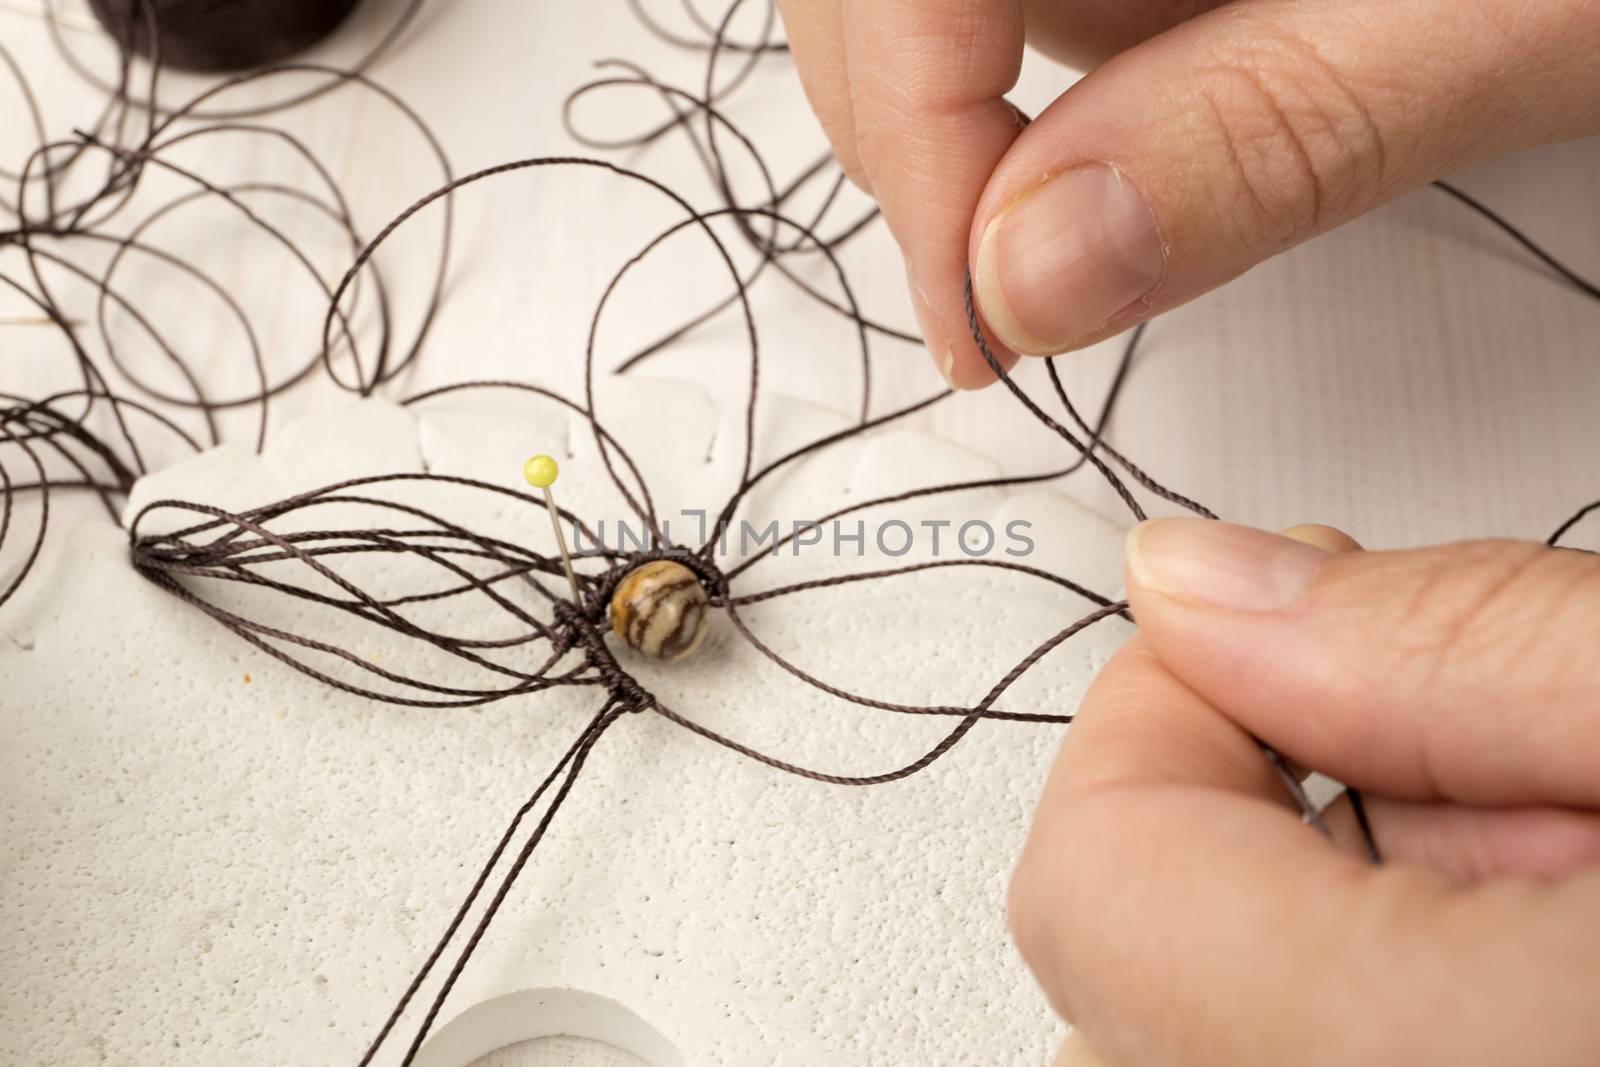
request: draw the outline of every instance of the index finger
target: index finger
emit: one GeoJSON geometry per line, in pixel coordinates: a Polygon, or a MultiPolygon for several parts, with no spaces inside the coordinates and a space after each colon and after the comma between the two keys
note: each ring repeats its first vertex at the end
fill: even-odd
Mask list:
{"type": "MultiPolygon", "coordinates": [[[[962,300],[970,231],[980,197],[995,167],[1022,129],[1023,120],[1003,96],[1015,85],[1023,57],[1024,27],[1021,0],[853,0],[842,5],[843,33],[856,152],[861,171],[907,261],[908,278],[920,329],[937,365],[954,387],[974,388],[994,377],[971,339],[962,300]]],[[[999,348],[996,354],[1008,367],[1017,357],[999,348]]]]}
{"type": "Polygon", "coordinates": [[[1329,845],[1300,821],[1250,735],[1175,679],[1136,637],[1104,670],[1085,699],[1045,790],[1012,886],[1012,921],[1018,944],[1057,1008],[1113,1063],[1254,1064],[1582,1062],[1600,1046],[1587,990],[1599,974],[1595,899],[1600,873],[1544,882],[1498,877],[1465,888],[1434,872],[1399,863],[1376,869],[1329,845]],[[1550,1042],[1532,1061],[1520,1039],[1530,1033],[1550,1042]]]}

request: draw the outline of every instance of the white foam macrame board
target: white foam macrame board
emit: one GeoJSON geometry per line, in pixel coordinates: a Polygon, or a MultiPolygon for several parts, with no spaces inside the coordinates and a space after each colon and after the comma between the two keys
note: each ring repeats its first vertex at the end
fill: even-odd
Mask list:
{"type": "MultiPolygon", "coordinates": [[[[354,1064],[442,930],[510,817],[600,706],[597,690],[563,689],[468,710],[409,709],[349,696],[288,669],[134,572],[125,528],[91,520],[61,534],[0,628],[0,848],[0,1062],[22,1064],[354,1064]]],[[[984,722],[927,771],[888,786],[838,787],[779,773],[647,713],[624,718],[607,733],[445,1006],[418,1064],[461,1067],[497,1048],[551,1033],[602,1039],[653,1064],[1041,1064],[1063,1033],[1009,942],[1004,890],[1062,726],[984,722]]],[[[526,396],[462,392],[406,409],[371,399],[305,416],[281,429],[261,456],[224,447],[144,479],[126,510],[171,497],[244,509],[356,475],[428,469],[517,487],[524,457],[545,450],[563,459],[559,501],[582,516],[620,516],[586,424],[567,409],[526,396]]],[[[1059,587],[995,569],[960,567],[774,600],[743,611],[760,638],[818,676],[877,699],[971,705],[1033,647],[1094,607],[1059,587]]],[[[721,616],[697,657],[668,667],[621,661],[676,710],[761,751],[829,773],[872,775],[925,753],[955,722],[855,707],[805,686],[754,652],[721,616]]],[[[615,384],[604,417],[644,467],[661,512],[722,502],[738,468],[741,422],[689,385],[646,381],[615,384]]],[[[788,521],[910,486],[992,475],[991,461],[924,435],[887,431],[820,453],[759,488],[742,515],[788,521]]],[[[1026,561],[1114,595],[1120,587],[1120,531],[1063,496],[1046,490],[926,498],[867,514],[874,519],[1027,520],[1037,549],[1026,561]]],[[[998,704],[1010,710],[1070,712],[1088,680],[1130,629],[1113,618],[1059,647],[998,704]]],[[[414,485],[403,496],[484,533],[551,547],[541,506],[414,485]]],[[[247,595],[255,618],[356,649],[377,662],[415,654],[293,601],[206,587],[213,598],[247,595]]],[[[867,559],[812,552],[764,559],[735,586],[739,592],[930,557],[926,538],[905,558],[883,558],[869,540],[867,559]]],[[[762,456],[846,425],[838,413],[764,398],[762,456]]],[[[467,631],[507,632],[480,599],[458,598],[431,618],[467,631]]],[[[302,528],[393,524],[352,506],[304,518],[302,528]]],[[[397,1062],[434,987],[431,981],[378,1062],[397,1062]]],[[[351,562],[363,580],[404,582],[404,560],[351,562]]],[[[440,682],[481,685],[484,679],[440,659],[440,682]]]]}

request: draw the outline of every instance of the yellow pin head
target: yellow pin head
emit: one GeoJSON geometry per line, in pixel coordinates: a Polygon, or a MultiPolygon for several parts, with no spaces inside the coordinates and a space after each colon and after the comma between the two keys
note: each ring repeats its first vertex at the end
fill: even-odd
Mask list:
{"type": "Polygon", "coordinates": [[[535,455],[527,461],[524,468],[524,475],[527,482],[534,487],[542,489],[550,487],[558,478],[559,468],[555,460],[550,455],[535,455]]]}

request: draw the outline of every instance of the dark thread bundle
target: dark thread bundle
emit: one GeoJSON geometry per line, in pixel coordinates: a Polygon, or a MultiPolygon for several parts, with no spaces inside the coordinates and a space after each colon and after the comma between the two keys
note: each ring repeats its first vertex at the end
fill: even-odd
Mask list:
{"type": "Polygon", "coordinates": [[[230,71],[247,69],[281,61],[331,34],[356,6],[355,0],[101,0],[90,0],[91,10],[123,50],[137,53],[174,68],[198,71],[230,71]]]}
{"type": "MultiPolygon", "coordinates": [[[[0,280],[33,303],[64,338],[82,385],[44,398],[5,395],[0,443],[24,459],[24,476],[14,478],[0,451],[0,545],[13,533],[14,500],[36,493],[42,514],[20,571],[0,594],[0,608],[24,581],[43,547],[52,492],[93,491],[112,515],[146,466],[140,445],[156,433],[195,451],[220,442],[219,412],[256,411],[256,448],[266,440],[270,401],[314,377],[326,377],[357,396],[374,395],[420,356],[442,296],[450,247],[450,205],[460,191],[511,173],[557,168],[651,189],[683,217],[644,244],[607,284],[590,318],[581,401],[524,381],[465,382],[409,397],[407,405],[469,390],[518,391],[558,402],[588,425],[608,478],[633,514],[661,538],[651,491],[616,431],[601,420],[595,395],[596,333],[619,283],[670,238],[684,231],[706,239],[727,272],[727,294],[618,364],[622,374],[727,312],[740,316],[746,369],[739,482],[717,511],[718,525],[731,519],[756,486],[801,460],[946,401],[948,390],[888,412],[872,411],[874,342],[916,345],[919,339],[860,310],[837,252],[877,217],[868,210],[823,233],[845,181],[826,155],[780,186],[754,144],[719,108],[764,57],[781,51],[770,3],[756,41],[727,41],[738,0],[715,27],[696,20],[700,38],[663,30],[635,1],[635,9],[665,42],[705,52],[707,73],[699,92],[669,86],[621,60],[603,64],[620,72],[578,88],[565,103],[572,135],[596,149],[637,148],[682,133],[702,163],[722,206],[705,212],[647,174],[599,158],[555,157],[513,161],[457,178],[431,131],[400,98],[368,79],[362,71],[412,17],[416,3],[404,8],[394,29],[353,71],[291,64],[231,78],[171,110],[156,106],[159,61],[135,95],[132,63],[124,59],[102,116],[74,139],[51,144],[36,120],[40,146],[16,175],[15,228],[0,232],[0,247],[24,257],[27,274],[0,280]],[[223,301],[253,340],[248,317],[217,280],[141,236],[152,218],[197,199],[229,205],[296,261],[328,297],[319,346],[295,372],[272,380],[258,345],[250,346],[258,390],[241,396],[213,397],[183,354],[140,318],[190,388],[186,395],[146,387],[118,356],[103,313],[112,306],[139,318],[114,278],[124,255],[150,255],[183,270],[223,301]],[[293,75],[325,79],[281,108],[348,84],[380,96],[412,124],[439,162],[442,183],[369,238],[357,231],[342,193],[310,151],[286,129],[252,122],[255,135],[282,139],[311,162],[327,190],[273,189],[322,211],[356,252],[336,285],[319,278],[306,253],[247,206],[249,190],[220,185],[167,159],[173,146],[262,117],[260,109],[217,111],[217,97],[235,86],[293,75]],[[769,273],[855,328],[858,401],[853,424],[757,466],[754,454],[761,427],[760,349],[749,289],[769,273]],[[391,235],[434,206],[441,216],[438,264],[417,327],[400,337],[376,256],[391,235]],[[667,117],[636,136],[607,142],[584,136],[574,125],[574,104],[604,89],[642,91],[663,105],[667,117]],[[74,272],[98,292],[100,338],[110,363],[133,387],[114,392],[40,272],[45,263],[74,272]],[[142,219],[121,220],[147,173],[176,173],[193,190],[142,219]],[[113,246],[112,264],[96,276],[44,245],[59,241],[113,246]],[[732,188],[726,151],[746,155],[764,184],[760,200],[742,204],[732,188]],[[759,259],[742,271],[712,223],[729,219],[759,259]],[[821,256],[842,296],[834,299],[803,278],[792,263],[821,256]],[[68,199],[65,180],[98,160],[106,178],[88,198],[68,199]],[[785,213],[801,189],[828,182],[820,206],[803,222],[785,213]],[[363,298],[374,304],[377,338],[364,343],[352,323],[363,298]],[[90,430],[91,415],[109,419],[111,432],[90,430]],[[196,436],[177,418],[197,417],[205,428],[196,436]]],[[[465,926],[471,927],[411,1037],[403,1062],[414,1059],[456,981],[605,733],[627,714],[654,713],[722,747],[787,773],[834,785],[876,785],[914,775],[947,753],[982,720],[1065,724],[1071,716],[1000,707],[1001,697],[1034,665],[1090,625],[1126,613],[1127,605],[1043,569],[983,558],[928,562],[751,590],[747,574],[763,557],[721,559],[715,535],[691,549],[603,550],[580,569],[581,603],[570,602],[536,579],[562,576],[559,560],[471,529],[412,501],[442,487],[543,510],[534,496],[471,479],[424,473],[358,478],[236,513],[195,501],[153,502],[130,522],[130,562],[146,578],[262,651],[319,682],[360,697],[416,708],[459,709],[563,687],[593,690],[596,711],[514,817],[360,1062],[369,1063],[384,1046],[465,926]],[[910,705],[884,701],[815,677],[764,644],[739,615],[742,608],[814,589],[878,581],[943,567],[991,567],[1025,575],[1087,602],[1086,612],[1014,662],[975,705],[910,705]],[[954,723],[935,746],[881,774],[847,777],[789,763],[711,730],[645,689],[613,655],[606,641],[605,604],[618,581],[641,562],[669,556],[691,568],[742,639],[800,683],[844,701],[890,713],[950,717],[954,723]],[[479,684],[459,687],[379,665],[343,647],[228,608],[206,593],[218,582],[239,584],[344,613],[386,631],[386,640],[429,647],[471,668],[479,684]],[[473,638],[425,627],[406,608],[466,597],[517,628],[509,637],[473,638]],[[438,580],[427,592],[385,597],[339,573],[340,561],[394,558],[438,580]],[[364,507],[377,516],[370,526],[324,530],[285,529],[287,521],[330,505],[364,507]],[[147,515],[188,515],[174,533],[147,533],[147,515]],[[355,682],[318,665],[327,658],[354,672],[355,682]],[[500,867],[505,866],[476,919],[470,918],[500,867]],[[299,567],[305,581],[284,580],[282,564],[299,567]]],[[[1136,519],[1146,516],[1135,487],[1196,514],[1215,517],[1206,507],[1164,486],[1103,440],[1144,330],[1132,332],[1112,384],[1091,425],[1071,402],[1052,361],[1046,361],[1059,417],[1022,389],[995,361],[972,305],[966,296],[972,334],[1006,390],[1068,445],[1067,461],[1041,473],[925,486],[836,508],[817,522],[920,497],[1051,482],[1089,465],[1111,485],[1136,519]]],[[[1444,186],[1591,298],[1600,292],[1466,193],[1444,186]]],[[[1268,749],[1266,756],[1311,822],[1319,820],[1289,769],[1268,749]]],[[[1552,545],[1599,504],[1581,510],[1551,536],[1552,545]]],[[[1356,795],[1351,794],[1370,855],[1378,856],[1356,795]]],[[[15,62],[0,49],[28,101],[32,98],[15,62]]],[[[563,514],[587,532],[583,515],[563,514]]]]}

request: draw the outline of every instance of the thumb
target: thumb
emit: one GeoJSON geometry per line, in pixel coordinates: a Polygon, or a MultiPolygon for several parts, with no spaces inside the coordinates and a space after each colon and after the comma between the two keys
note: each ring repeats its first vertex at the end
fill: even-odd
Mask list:
{"type": "Polygon", "coordinates": [[[1401,552],[1330,553],[1294,540],[1217,521],[1174,519],[1143,524],[1129,537],[1128,598],[1142,633],[1161,662],[1188,687],[1282,754],[1358,787],[1395,798],[1492,806],[1547,805],[1600,808],[1600,776],[1595,775],[1595,753],[1600,750],[1600,676],[1594,671],[1596,634],[1600,632],[1600,556],[1511,541],[1488,541],[1401,552]]]}
{"type": "Polygon", "coordinates": [[[987,184],[969,237],[975,296],[986,321],[1006,347],[1033,355],[1080,347],[1184,302],[1242,273],[1257,263],[1453,169],[1493,155],[1600,130],[1600,80],[1592,76],[1600,45],[1600,11],[1586,0],[1504,3],[1497,0],[1239,0],[1174,28],[1117,56],[1068,91],[1021,134],[987,184]]]}

